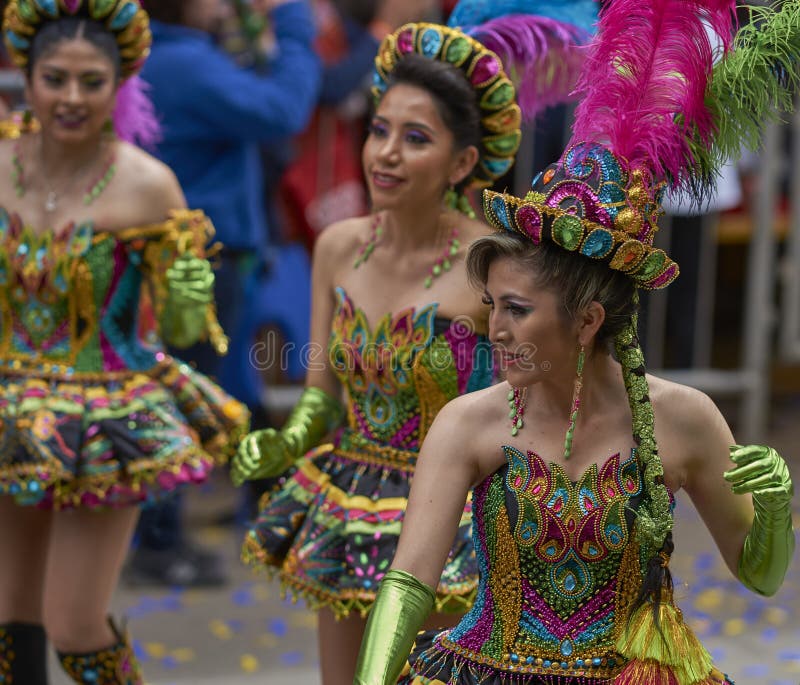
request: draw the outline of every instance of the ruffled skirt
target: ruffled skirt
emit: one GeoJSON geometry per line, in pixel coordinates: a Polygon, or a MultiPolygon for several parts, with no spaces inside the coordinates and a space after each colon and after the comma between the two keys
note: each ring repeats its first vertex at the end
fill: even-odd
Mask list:
{"type": "MultiPolygon", "coordinates": [[[[419,633],[398,685],[614,685],[616,677],[605,674],[601,677],[592,676],[592,664],[572,673],[564,663],[565,674],[542,675],[524,672],[525,663],[520,663],[518,667],[510,662],[501,667],[496,664],[485,663],[447,640],[448,632],[433,630],[419,633]]],[[[732,681],[715,669],[701,685],[735,685],[732,681]]],[[[648,680],[640,685],[651,685],[648,680]]],[[[545,662],[545,667],[550,667],[549,662],[545,662]]],[[[555,669],[561,664],[554,664],[555,669]]],[[[607,670],[602,663],[603,670],[607,670]]]]}
{"type": "MultiPolygon", "coordinates": [[[[302,598],[313,608],[328,608],[341,618],[353,611],[365,616],[374,601],[379,582],[388,569],[394,556],[406,507],[416,454],[374,445],[369,450],[345,449],[338,444],[323,446],[309,453],[294,471],[284,478],[280,488],[264,495],[260,503],[260,514],[245,539],[242,556],[246,563],[278,575],[285,590],[295,598],[302,598]]],[[[472,605],[478,582],[478,570],[471,539],[471,502],[468,502],[438,587],[435,611],[463,614],[472,605]]]]}
{"type": "Polygon", "coordinates": [[[226,461],[248,429],[249,415],[245,407],[186,364],[167,357],[151,370],[138,373],[63,376],[50,378],[3,372],[0,377],[0,495],[13,495],[18,503],[50,508],[124,506],[151,501],[185,483],[203,482],[214,465],[226,461]]]}

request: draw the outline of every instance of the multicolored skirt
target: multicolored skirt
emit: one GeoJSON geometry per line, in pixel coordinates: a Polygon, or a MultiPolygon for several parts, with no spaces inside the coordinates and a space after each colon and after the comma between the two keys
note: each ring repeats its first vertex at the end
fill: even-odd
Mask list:
{"type": "Polygon", "coordinates": [[[246,408],[188,365],[166,356],[150,371],[49,377],[4,370],[0,375],[0,495],[12,495],[18,503],[53,508],[125,506],[153,500],[183,484],[203,482],[215,464],[225,462],[248,430],[249,414],[246,408]]]}
{"type": "MultiPolygon", "coordinates": [[[[523,672],[524,664],[517,668],[509,661],[506,667],[477,658],[469,652],[450,642],[447,638],[449,631],[430,630],[419,634],[397,685],[614,685],[617,676],[609,676],[608,672],[614,670],[601,665],[606,673],[601,677],[592,674],[591,664],[574,672],[544,675],[523,672]]],[[[719,671],[713,670],[709,677],[703,681],[703,685],[736,685],[719,671]]],[[[569,668],[568,664],[553,664],[553,668],[569,668]]],[[[544,668],[549,668],[550,662],[543,661],[544,668]]],[[[536,663],[543,663],[539,658],[536,663]]]]}
{"type": "MultiPolygon", "coordinates": [[[[374,444],[360,448],[337,441],[336,445],[324,445],[306,455],[294,472],[286,476],[279,490],[265,494],[260,503],[260,514],[245,539],[242,556],[245,562],[279,576],[284,589],[294,597],[303,598],[313,609],[328,608],[338,617],[346,617],[353,611],[365,616],[374,601],[378,584],[391,564],[398,542],[417,453],[374,444]]],[[[464,613],[471,607],[478,584],[478,570],[471,539],[471,501],[464,510],[456,537],[438,587],[435,610],[448,613],[464,613]]]]}

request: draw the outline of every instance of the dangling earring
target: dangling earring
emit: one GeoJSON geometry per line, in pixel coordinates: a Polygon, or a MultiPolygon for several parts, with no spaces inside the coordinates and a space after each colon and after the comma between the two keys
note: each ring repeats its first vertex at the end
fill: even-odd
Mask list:
{"type": "Polygon", "coordinates": [[[445,193],[444,200],[445,204],[448,208],[459,212],[472,219],[476,218],[475,212],[466,196],[466,195],[455,190],[454,184],[451,184],[450,188],[445,193]]]}
{"type": "Polygon", "coordinates": [[[580,405],[580,397],[582,386],[582,377],[585,358],[585,347],[581,344],[577,365],[577,372],[574,387],[569,423],[565,438],[564,453],[564,460],[566,461],[570,458],[575,427],[580,405]]]}
{"type": "Polygon", "coordinates": [[[459,196],[455,189],[454,184],[451,183],[449,187],[446,191],[444,195],[444,203],[447,208],[454,210],[458,210],[459,196]]]}
{"type": "Polygon", "coordinates": [[[523,417],[526,405],[527,386],[521,389],[517,388],[513,388],[509,392],[507,397],[509,405],[509,417],[512,422],[511,435],[516,436],[524,424],[523,417]]]}

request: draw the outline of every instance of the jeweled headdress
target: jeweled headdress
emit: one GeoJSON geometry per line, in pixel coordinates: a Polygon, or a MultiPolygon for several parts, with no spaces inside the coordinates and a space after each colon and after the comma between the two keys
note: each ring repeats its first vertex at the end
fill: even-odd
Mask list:
{"type": "Polygon", "coordinates": [[[27,66],[33,38],[44,23],[67,16],[85,17],[104,24],[115,37],[119,48],[121,60],[121,74],[124,80],[139,72],[147,57],[152,40],[148,15],[137,0],[10,0],[6,8],[4,18],[4,38],[10,56],[16,65],[24,70],[27,66]]]}
{"type": "MultiPolygon", "coordinates": [[[[14,63],[23,70],[28,67],[30,49],[36,33],[48,22],[67,17],[79,17],[101,22],[116,39],[120,55],[120,70],[123,81],[118,89],[113,121],[115,132],[123,140],[150,148],[160,139],[160,128],[153,106],[146,93],[146,86],[137,75],[149,54],[152,38],[149,26],[149,16],[137,0],[11,0],[6,7],[3,24],[5,44],[14,63]]],[[[21,132],[15,130],[10,133],[15,137],[21,132]]]]}
{"type": "Polygon", "coordinates": [[[521,138],[521,117],[531,117],[547,106],[567,99],[576,82],[580,63],[579,46],[588,40],[591,26],[596,18],[597,4],[591,0],[552,0],[535,4],[518,0],[462,0],[452,12],[449,26],[426,23],[407,24],[385,38],[375,60],[373,93],[378,99],[385,90],[394,68],[404,56],[412,53],[448,63],[461,70],[475,91],[482,114],[482,141],[479,161],[469,181],[472,187],[487,187],[511,169],[521,138]],[[525,76],[518,104],[517,90],[505,67],[512,68],[525,76]]]}
{"type": "Polygon", "coordinates": [[[724,158],[738,155],[740,145],[758,146],[760,126],[778,109],[789,110],[797,84],[797,1],[782,2],[780,11],[751,6],[751,22],[736,34],[735,3],[727,0],[649,0],[613,0],[601,14],[597,37],[590,47],[577,89],[583,96],[577,109],[572,138],[560,160],[534,176],[531,191],[523,198],[487,191],[484,195],[484,213],[495,228],[517,232],[534,242],[551,241],[565,249],[603,262],[632,278],[639,288],[663,289],[679,275],[678,265],[654,245],[662,193],[667,188],[689,192],[699,203],[708,193],[724,158]]]}

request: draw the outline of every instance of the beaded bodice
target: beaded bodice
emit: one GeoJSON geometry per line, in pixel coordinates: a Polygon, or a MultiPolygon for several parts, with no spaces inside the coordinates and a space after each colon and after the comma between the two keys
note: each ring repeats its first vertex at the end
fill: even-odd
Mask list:
{"type": "Polygon", "coordinates": [[[140,266],[146,240],[153,237],[152,226],[146,236],[135,230],[113,233],[96,231],[92,223],[71,223],[59,230],[37,233],[23,224],[19,217],[0,208],[0,369],[7,373],[22,373],[30,375],[78,377],[82,374],[124,372],[152,368],[162,349],[140,266]]]}
{"type": "Polygon", "coordinates": [[[372,329],[363,311],[356,307],[342,288],[336,288],[337,301],[329,345],[329,356],[333,369],[346,391],[348,424],[339,440],[344,443],[390,448],[397,452],[416,453],[436,415],[448,401],[459,395],[489,386],[493,378],[492,351],[486,337],[475,333],[462,323],[436,316],[437,304],[386,314],[372,329]]]}
{"type": "Polygon", "coordinates": [[[641,495],[642,479],[635,453],[624,461],[616,454],[599,467],[595,464],[576,482],[571,482],[560,465],[545,463],[538,455],[504,446],[506,464],[477,487],[473,494],[473,538],[480,569],[480,581],[477,601],[459,625],[442,638],[444,646],[486,666],[523,673],[609,677],[621,664],[613,646],[631,596],[641,584],[641,567],[632,534],[633,514],[641,495]]]}

